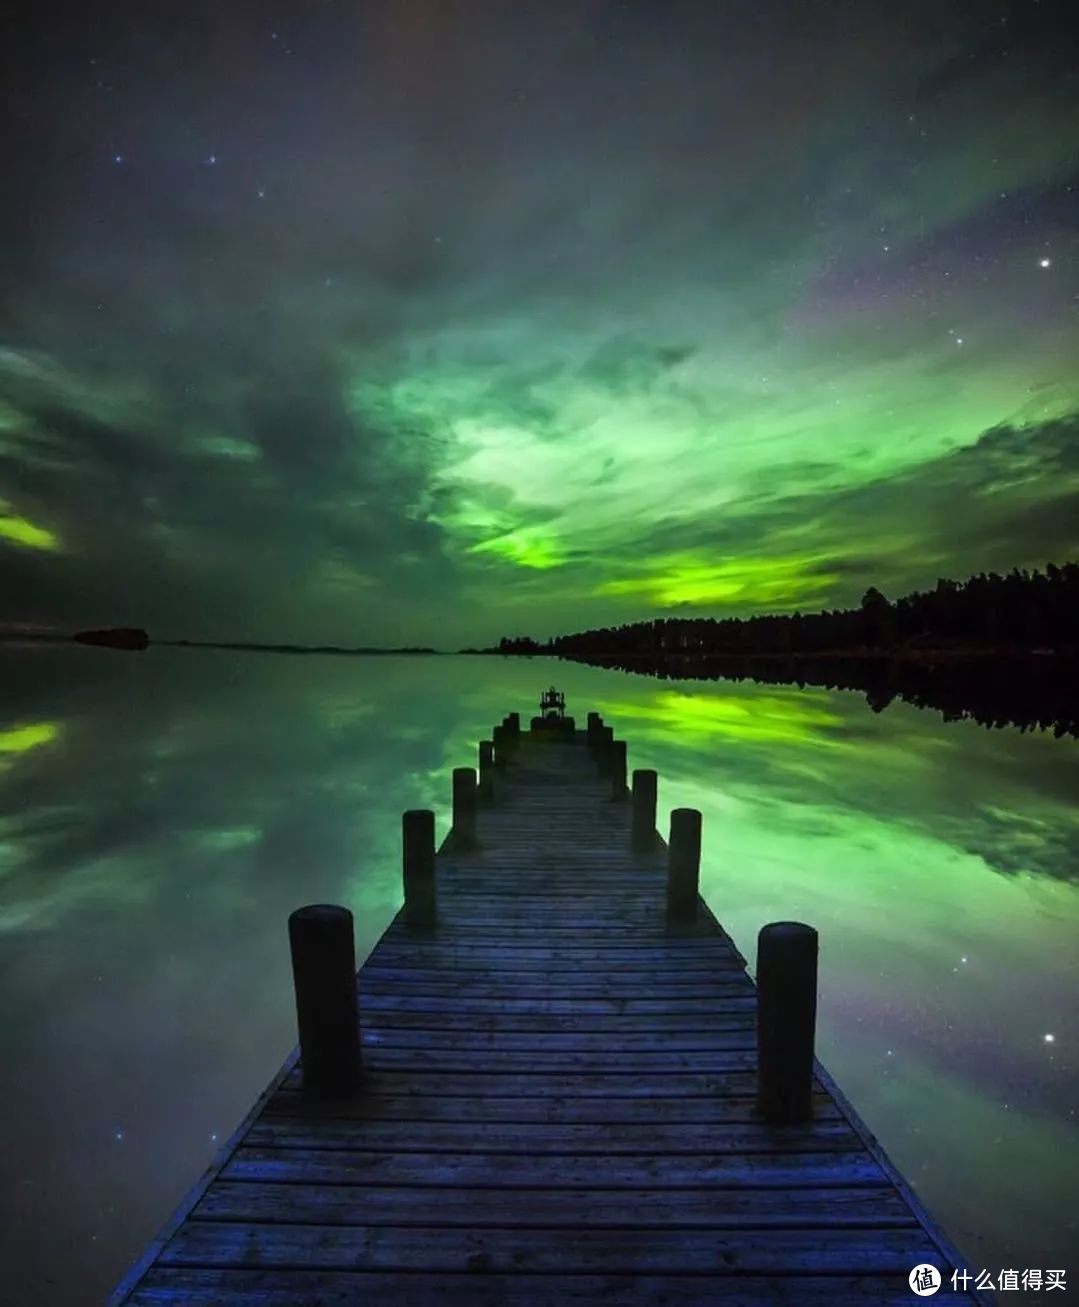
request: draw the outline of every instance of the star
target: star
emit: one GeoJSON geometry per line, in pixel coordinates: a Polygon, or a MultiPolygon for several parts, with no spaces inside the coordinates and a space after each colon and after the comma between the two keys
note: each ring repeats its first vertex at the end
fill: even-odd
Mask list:
{"type": "Polygon", "coordinates": [[[124,160],[124,156],[121,154],[117,154],[113,156],[115,164],[122,164],[124,160]]]}
{"type": "Polygon", "coordinates": [[[261,199],[264,198],[266,193],[264,189],[260,188],[257,191],[257,197],[261,199]]]}
{"type": "Polygon", "coordinates": [[[1049,1043],[1055,1043],[1055,1035],[1051,1033],[1046,1033],[1043,1037],[1044,1042],[1049,1043]]]}
{"type": "Polygon", "coordinates": [[[212,153],[207,157],[205,162],[209,165],[213,165],[217,163],[217,158],[216,154],[212,153]]]}
{"type": "Polygon", "coordinates": [[[1039,267],[1043,269],[1048,269],[1051,265],[1051,259],[1044,256],[1039,259],[1039,267]]]}

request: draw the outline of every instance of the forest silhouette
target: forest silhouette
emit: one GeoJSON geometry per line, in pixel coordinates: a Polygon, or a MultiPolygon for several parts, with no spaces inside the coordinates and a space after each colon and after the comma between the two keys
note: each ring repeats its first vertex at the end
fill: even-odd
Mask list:
{"type": "Polygon", "coordinates": [[[1069,562],[1032,571],[1016,568],[1005,575],[983,572],[962,582],[940,579],[932,590],[912,592],[891,603],[877,587],[869,587],[857,608],[737,618],[662,618],[558,636],[542,644],[528,637],[504,637],[494,652],[513,655],[541,654],[672,679],[742,679],[863,691],[871,708],[879,713],[896,698],[919,707],[937,709],[948,720],[973,719],[987,726],[1052,729],[1057,736],[1079,734],[1079,563],[1069,562]]]}

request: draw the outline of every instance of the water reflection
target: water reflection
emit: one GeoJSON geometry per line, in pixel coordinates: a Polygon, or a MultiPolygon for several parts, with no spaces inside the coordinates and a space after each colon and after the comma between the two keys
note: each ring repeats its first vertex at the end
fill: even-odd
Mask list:
{"type": "MultiPolygon", "coordinates": [[[[3,1181],[13,1301],[67,1303],[100,1297],[156,1229],[294,1043],[285,920],[302,901],[344,901],[356,912],[360,955],[373,945],[399,900],[398,829],[403,808],[430,806],[446,832],[452,767],[473,761],[476,743],[510,709],[528,716],[552,664],[487,658],[297,659],[155,648],[136,658],[92,649],[0,651],[0,1021],[11,1075],[4,1091],[3,1181]]],[[[703,887],[711,904],[748,956],[760,924],[779,917],[804,918],[822,931],[821,1053],[832,1071],[973,1264],[1064,1267],[1077,1238],[1069,1199],[1079,1188],[1074,1094],[1079,984],[1078,749],[1073,741],[952,724],[900,704],[876,717],[857,694],[735,683],[658,681],[562,663],[556,677],[578,719],[596,707],[629,743],[630,764],[659,770],[661,814],[685,804],[704,811],[703,887]]]]}

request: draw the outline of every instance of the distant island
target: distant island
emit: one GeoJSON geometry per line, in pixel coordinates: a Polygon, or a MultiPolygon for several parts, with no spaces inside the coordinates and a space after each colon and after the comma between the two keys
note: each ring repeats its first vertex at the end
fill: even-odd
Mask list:
{"type": "Polygon", "coordinates": [[[368,647],[345,647],[330,645],[311,646],[294,644],[274,644],[251,642],[204,641],[183,639],[173,640],[152,640],[143,628],[118,627],[84,630],[70,634],[17,629],[0,631],[0,640],[15,642],[52,643],[78,643],[129,651],[143,651],[151,645],[162,647],[185,647],[297,654],[323,654],[344,655],[439,654],[443,652],[433,648],[412,646],[392,648],[368,647]]]}
{"type": "Polygon", "coordinates": [[[332,645],[313,646],[290,644],[268,644],[253,642],[240,642],[177,640],[166,641],[154,640],[153,645],[167,647],[189,647],[296,654],[325,654],[351,656],[359,655],[438,654],[442,652],[433,648],[413,646],[388,648],[374,647],[344,647],[332,645]]]}

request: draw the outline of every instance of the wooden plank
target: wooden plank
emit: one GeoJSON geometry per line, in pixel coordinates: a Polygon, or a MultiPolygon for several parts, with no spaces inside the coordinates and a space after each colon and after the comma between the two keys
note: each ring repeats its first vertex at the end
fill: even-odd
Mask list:
{"type": "Polygon", "coordinates": [[[752,1069],[756,1063],[756,1052],[747,1050],[668,1052],[603,1050],[580,1052],[558,1050],[544,1053],[540,1059],[538,1053],[521,1050],[465,1050],[373,1047],[364,1050],[364,1065],[380,1069],[398,1069],[455,1071],[516,1069],[522,1071],[535,1071],[540,1060],[544,1070],[633,1072],[648,1069],[722,1071],[752,1069]]]}
{"type": "MultiPolygon", "coordinates": [[[[266,1105],[263,1120],[275,1115],[313,1120],[337,1117],[356,1120],[564,1122],[582,1124],[624,1122],[692,1122],[719,1125],[731,1121],[752,1122],[758,1120],[755,1096],[736,1097],[663,1095],[662,1086],[652,1095],[634,1097],[594,1096],[571,1097],[510,1094],[501,1097],[479,1096],[468,1093],[462,1079],[454,1087],[458,1093],[446,1097],[436,1093],[364,1094],[338,1098],[307,1095],[296,1089],[280,1089],[266,1105]]],[[[839,1120],[839,1110],[828,1096],[820,1092],[814,1096],[814,1113],[817,1120],[839,1120]]]]}
{"type": "Polygon", "coordinates": [[[739,989],[683,993],[655,999],[628,998],[620,994],[574,997],[564,990],[536,985],[515,987],[501,999],[495,985],[442,985],[406,986],[398,984],[373,992],[361,993],[360,1011],[375,1015],[395,1011],[454,1011],[460,1013],[558,1013],[583,1016],[697,1013],[703,1022],[718,1012],[754,1012],[754,996],[739,989]]]}
{"type": "Polygon", "coordinates": [[[522,1052],[534,1057],[573,1053],[654,1054],[756,1049],[756,1029],[743,1024],[733,1029],[703,1029],[699,1027],[690,1030],[656,1031],[621,1030],[612,1032],[550,1031],[478,1031],[471,1029],[394,1028],[381,1025],[363,1027],[361,1033],[363,1050],[412,1049],[463,1051],[476,1054],[522,1052]]]}
{"type": "Polygon", "coordinates": [[[938,1254],[921,1228],[800,1230],[748,1229],[739,1231],[663,1229],[576,1229],[568,1239],[564,1229],[474,1229],[465,1237],[454,1227],[344,1226],[226,1222],[189,1219],[176,1233],[161,1254],[161,1265],[288,1267],[444,1272],[481,1271],[488,1273],[546,1274],[591,1273],[683,1274],[688,1272],[741,1274],[787,1272],[867,1274],[900,1274],[938,1254]]]}
{"type": "MultiPolygon", "coordinates": [[[[187,1307],[196,1302],[226,1307],[357,1307],[485,1307],[580,1307],[584,1304],[604,1304],[609,1307],[717,1307],[780,1307],[909,1307],[913,1299],[904,1273],[885,1276],[795,1274],[757,1275],[536,1275],[484,1273],[410,1273],[404,1286],[400,1274],[282,1268],[268,1271],[257,1268],[232,1269],[159,1266],[146,1277],[130,1300],[131,1307],[187,1307]]],[[[934,1296],[933,1303],[948,1307],[971,1303],[971,1297],[944,1289],[934,1296]]]]}
{"type": "Polygon", "coordinates": [[[230,1182],[221,1184],[205,1195],[193,1214],[195,1219],[270,1223],[353,1224],[405,1226],[528,1227],[575,1229],[579,1227],[652,1229],[668,1227],[720,1229],[755,1228],[904,1228],[918,1225],[900,1197],[892,1189],[850,1188],[809,1188],[790,1193],[776,1189],[640,1190],[629,1195],[623,1190],[580,1189],[576,1190],[520,1189],[510,1194],[500,1188],[407,1188],[230,1182]]]}
{"type": "Polygon", "coordinates": [[[381,1120],[261,1118],[249,1129],[244,1144],[252,1148],[387,1151],[502,1153],[524,1151],[534,1157],[544,1153],[581,1155],[594,1153],[674,1156],[684,1154],[691,1157],[705,1151],[729,1153],[789,1153],[860,1150],[864,1145],[846,1121],[826,1120],[799,1126],[775,1127],[756,1122],[726,1122],[720,1138],[702,1124],[672,1124],[659,1121],[576,1124],[473,1121],[426,1121],[421,1130],[412,1122],[381,1120]]]}
{"type": "MultiPolygon", "coordinates": [[[[560,973],[557,978],[558,987],[571,991],[596,985],[619,986],[628,990],[636,997],[651,995],[652,986],[676,989],[713,983],[743,986],[748,979],[741,964],[732,959],[703,970],[677,971],[662,967],[640,968],[620,967],[613,971],[608,967],[581,967],[560,973]]],[[[405,963],[400,965],[372,960],[360,974],[358,984],[359,991],[396,982],[446,982],[446,968],[405,963]]],[[[493,966],[457,966],[452,969],[452,980],[502,984],[509,979],[507,969],[493,966]]],[[[533,978],[542,983],[549,979],[544,972],[533,978]]]]}
{"type": "Polygon", "coordinates": [[[384,1152],[352,1150],[239,1147],[222,1173],[223,1179],[321,1184],[355,1183],[375,1185],[450,1185],[514,1188],[603,1188],[812,1187],[865,1185],[890,1188],[873,1158],[864,1151],[723,1153],[721,1136],[714,1137],[711,1150],[693,1155],[582,1154],[578,1155],[537,1154],[384,1152]]]}
{"type": "Polygon", "coordinates": [[[660,1035],[677,1032],[700,1032],[705,1022],[707,1031],[755,1030],[755,1015],[748,1007],[730,1010],[717,1004],[715,1010],[703,1016],[700,1010],[686,1013],[591,1014],[587,1013],[473,1013],[461,1012],[454,1003],[442,1011],[402,1010],[379,1011],[371,1008],[361,1011],[364,1031],[415,1029],[425,1030],[520,1033],[524,1032],[598,1034],[610,1037],[619,1032],[660,1035]]]}
{"type": "MultiPolygon", "coordinates": [[[[522,1074],[487,1072],[474,1068],[462,1074],[428,1072],[422,1075],[367,1066],[358,1100],[370,1095],[454,1097],[464,1095],[500,1096],[509,1098],[542,1096],[564,1099],[648,1099],[654,1096],[714,1099],[723,1096],[753,1096],[756,1092],[756,1076],[752,1070],[732,1070],[723,1073],[658,1069],[644,1072],[585,1073],[548,1073],[541,1069],[522,1074]]],[[[281,1084],[284,1089],[299,1090],[301,1073],[294,1067],[281,1084]]]]}

